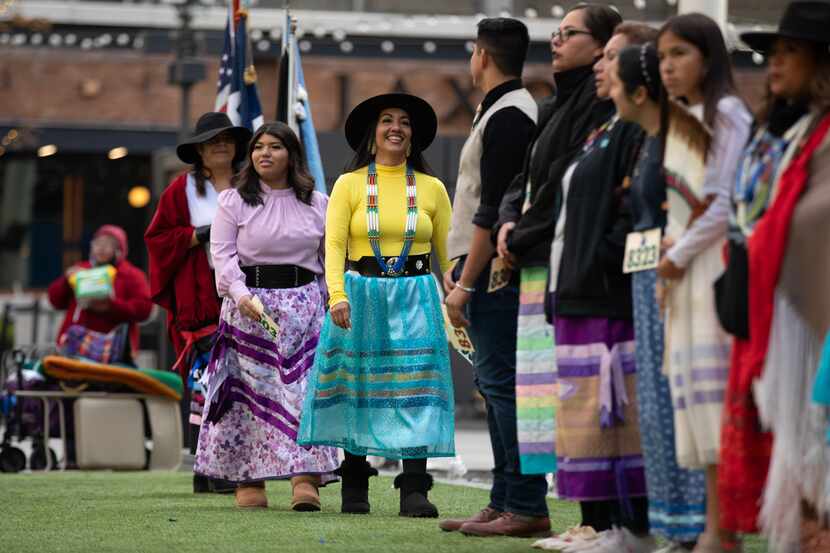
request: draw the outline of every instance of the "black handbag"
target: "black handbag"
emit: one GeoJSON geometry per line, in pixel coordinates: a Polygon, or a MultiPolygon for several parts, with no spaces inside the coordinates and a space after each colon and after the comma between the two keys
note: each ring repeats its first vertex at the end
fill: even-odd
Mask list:
{"type": "Polygon", "coordinates": [[[714,284],[716,307],[717,314],[722,327],[733,336],[745,340],[749,338],[748,315],[748,255],[745,243],[729,239],[728,244],[728,263],[725,271],[714,284]]]}

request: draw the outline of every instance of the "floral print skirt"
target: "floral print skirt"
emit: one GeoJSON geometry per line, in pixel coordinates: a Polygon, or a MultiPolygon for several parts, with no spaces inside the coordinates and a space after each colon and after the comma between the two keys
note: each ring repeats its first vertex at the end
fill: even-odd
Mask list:
{"type": "Polygon", "coordinates": [[[319,283],[313,282],[302,287],[283,289],[252,288],[251,292],[260,298],[267,312],[281,328],[276,340],[255,321],[241,315],[232,299],[226,298],[223,303],[217,337],[205,379],[206,399],[194,470],[197,474],[239,482],[248,482],[287,478],[303,474],[319,474],[324,484],[337,478],[332,473],[339,465],[336,448],[323,446],[299,447],[296,440],[309,371],[312,365],[324,315],[324,297],[319,283]]]}

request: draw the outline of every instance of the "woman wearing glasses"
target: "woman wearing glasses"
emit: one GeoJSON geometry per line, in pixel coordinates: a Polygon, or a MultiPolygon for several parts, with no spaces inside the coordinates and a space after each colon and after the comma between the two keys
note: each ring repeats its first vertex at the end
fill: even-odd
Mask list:
{"type": "MultiPolygon", "coordinates": [[[[615,114],[592,132],[562,178],[562,207],[555,216],[556,229],[551,252],[549,298],[548,306],[555,330],[559,393],[556,416],[557,489],[560,497],[580,502],[583,525],[537,545],[557,549],[582,541],[587,553],[652,550],[656,544],[650,533],[638,414],[637,378],[630,275],[622,273],[626,238],[632,227],[627,198],[633,171],[644,137],[638,125],[620,120],[615,114]]],[[[622,23],[605,46],[604,55],[594,66],[597,96],[611,103],[609,74],[621,49],[655,40],[658,30],[638,23],[622,23]]]]}
{"type": "Polygon", "coordinates": [[[560,27],[551,37],[552,65],[557,93],[542,103],[536,135],[527,153],[522,173],[515,178],[500,207],[500,219],[496,228],[499,254],[512,266],[521,267],[547,266],[555,222],[551,217],[562,175],[590,132],[609,119],[613,112],[613,104],[597,98],[593,65],[602,55],[604,46],[611,37],[616,26],[623,21],[615,10],[605,6],[581,4],[570,10],[562,20],[560,27]]]}
{"type": "MultiPolygon", "coordinates": [[[[195,452],[198,439],[204,397],[199,382],[201,373],[208,361],[211,341],[219,318],[221,303],[216,291],[209,251],[210,227],[216,211],[218,194],[231,186],[231,180],[236,169],[244,157],[245,147],[252,134],[246,128],[234,126],[225,113],[208,112],[202,115],[196,123],[194,134],[177,146],[177,155],[182,162],[192,165],[193,169],[178,176],[161,195],[156,213],[145,234],[149,258],[149,270],[152,300],[168,312],[167,328],[179,362],[176,367],[187,380],[191,396],[191,452],[195,452]]],[[[194,475],[193,492],[232,492],[233,485],[194,475]]]]}
{"type": "MultiPolygon", "coordinates": [[[[563,185],[568,171],[592,132],[610,120],[614,110],[612,102],[598,97],[593,67],[602,56],[604,48],[622,21],[620,15],[610,7],[584,4],[575,7],[566,14],[551,39],[552,65],[557,94],[541,105],[536,136],[526,154],[523,170],[513,181],[501,204],[497,235],[497,251],[508,265],[521,270],[517,358],[517,412],[521,469],[526,475],[557,471],[557,432],[553,423],[553,405],[559,402],[542,386],[556,378],[556,361],[553,340],[553,327],[546,321],[544,312],[551,253],[559,209],[564,200],[563,185]],[[543,409],[549,409],[547,416],[538,418],[541,398],[543,409]]],[[[598,496],[572,468],[558,488],[570,499],[583,501],[583,526],[597,525],[601,531],[611,527],[597,522],[592,503],[598,496]]],[[[617,497],[614,491],[602,499],[617,497]]]]}

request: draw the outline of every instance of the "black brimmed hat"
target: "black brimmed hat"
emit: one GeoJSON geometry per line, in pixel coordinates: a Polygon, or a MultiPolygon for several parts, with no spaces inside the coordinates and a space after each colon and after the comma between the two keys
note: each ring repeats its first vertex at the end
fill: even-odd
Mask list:
{"type": "Polygon", "coordinates": [[[346,139],[353,150],[357,151],[360,147],[369,125],[375,123],[382,109],[393,108],[400,108],[408,114],[411,122],[413,148],[418,151],[424,151],[433,141],[437,132],[438,123],[436,114],[428,102],[416,96],[403,93],[391,93],[375,96],[364,101],[354,108],[348,116],[345,126],[346,139]]]}
{"type": "Polygon", "coordinates": [[[778,32],[752,32],[742,33],[740,37],[751,49],[761,53],[768,53],[774,41],[778,38],[789,38],[809,41],[821,44],[830,44],[830,2],[810,0],[812,1],[794,1],[788,5],[779,23],[778,32]]]}
{"type": "Polygon", "coordinates": [[[253,133],[245,127],[234,126],[227,114],[219,112],[209,112],[204,114],[198,119],[193,134],[187,139],[178,144],[176,150],[178,157],[184,162],[190,164],[195,163],[199,156],[196,146],[208,141],[223,132],[228,132],[233,135],[236,142],[236,151],[234,163],[241,161],[246,156],[247,144],[253,133]]]}

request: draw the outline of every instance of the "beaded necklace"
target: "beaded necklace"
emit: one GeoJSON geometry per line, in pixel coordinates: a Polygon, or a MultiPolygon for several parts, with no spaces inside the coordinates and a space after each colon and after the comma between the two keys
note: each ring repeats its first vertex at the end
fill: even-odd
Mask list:
{"type": "Polygon", "coordinates": [[[765,127],[761,127],[756,133],[738,165],[734,195],[737,204],[735,216],[735,221],[746,235],[750,234],[756,222],[766,210],[773,194],[774,180],[787,149],[793,137],[793,128],[779,138],[765,127]]]}
{"type": "Polygon", "coordinates": [[[369,164],[367,174],[367,199],[366,203],[368,238],[376,260],[383,274],[391,276],[399,276],[402,272],[414,240],[416,231],[418,211],[416,201],[416,179],[411,165],[407,162],[406,176],[407,210],[406,221],[402,251],[398,257],[390,257],[385,263],[381,254],[380,242],[381,238],[379,226],[378,191],[378,179],[375,161],[373,159],[369,164]]]}
{"type": "Polygon", "coordinates": [[[591,150],[596,142],[599,141],[599,147],[604,148],[608,145],[610,138],[608,136],[618,120],[618,116],[615,115],[598,128],[591,132],[583,145],[582,152],[586,153],[591,150]]]}

